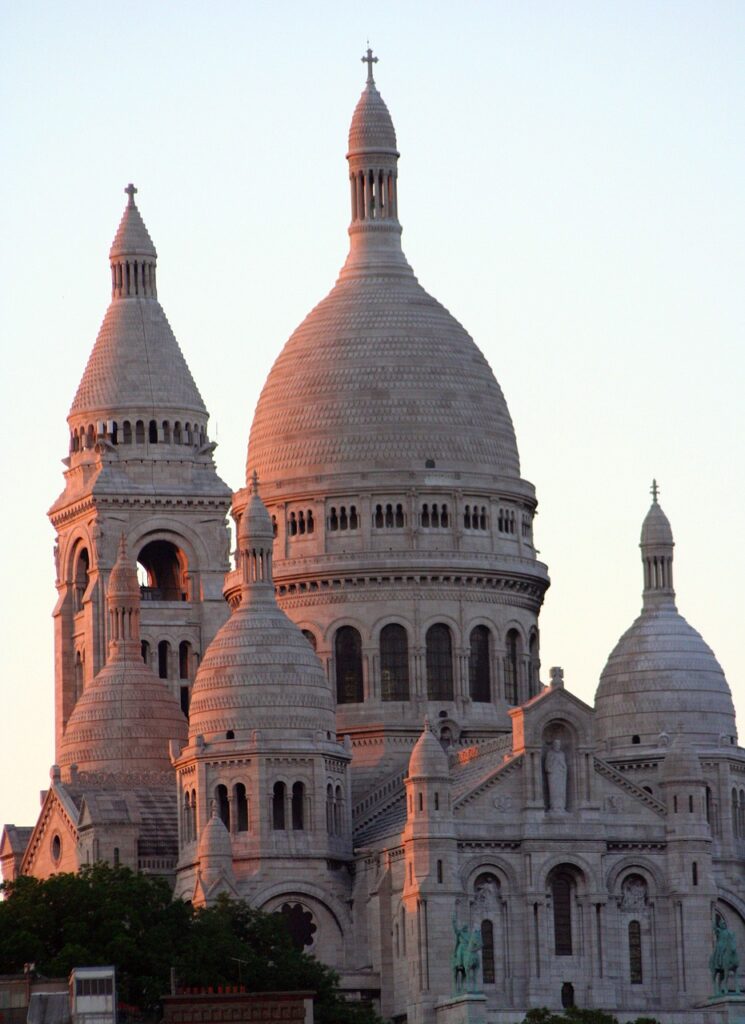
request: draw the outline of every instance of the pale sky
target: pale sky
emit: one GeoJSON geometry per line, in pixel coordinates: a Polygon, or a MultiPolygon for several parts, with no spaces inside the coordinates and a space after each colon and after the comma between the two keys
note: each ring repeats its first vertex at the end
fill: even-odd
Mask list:
{"type": "Polygon", "coordinates": [[[742,617],[745,403],[745,245],[745,4],[717,2],[438,2],[246,2],[12,3],[0,1],[0,336],[2,351],[4,584],[0,590],[2,637],[0,823],[33,824],[53,757],[53,532],[44,514],[63,487],[61,460],[68,451],[66,416],[109,300],[108,249],[124,207],[127,181],[138,185],[138,205],[159,253],[159,296],[208,407],[219,472],[234,489],[242,485],[248,429],[262,382],[290,332],[332,285],[346,252],[349,210],[345,154],[347,127],[366,75],[360,60],[368,38],[377,55],[376,82],[393,115],[401,151],[399,201],[405,251],[421,283],[465,325],[487,357],[504,391],[515,423],[524,476],[536,485],[540,506],[534,534],[553,581],[541,617],[543,678],[558,663],[571,690],[590,703],[607,655],[640,608],[639,530],[655,475],[675,537],[678,607],[715,651],[729,679],[745,730],[745,652],[742,617]]]}

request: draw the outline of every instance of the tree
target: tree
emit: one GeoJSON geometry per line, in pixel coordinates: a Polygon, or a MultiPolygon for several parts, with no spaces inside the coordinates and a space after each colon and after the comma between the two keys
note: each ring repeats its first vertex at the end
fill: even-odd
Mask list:
{"type": "Polygon", "coordinates": [[[166,881],[97,863],[76,875],[60,874],[43,881],[24,876],[2,887],[5,898],[0,904],[0,973],[21,972],[25,963],[34,962],[39,973],[48,976],[65,976],[74,966],[114,964],[120,1001],[140,1008],[144,1017],[157,1017],[160,997],[168,991],[172,965],[181,985],[204,987],[243,983],[249,991],[308,989],[315,992],[315,1016],[318,1024],[375,1024],[377,1018],[366,1006],[344,1002],[334,972],[294,947],[282,916],[258,912],[240,901],[221,900],[215,907],[197,910],[179,900],[173,900],[166,881]]]}

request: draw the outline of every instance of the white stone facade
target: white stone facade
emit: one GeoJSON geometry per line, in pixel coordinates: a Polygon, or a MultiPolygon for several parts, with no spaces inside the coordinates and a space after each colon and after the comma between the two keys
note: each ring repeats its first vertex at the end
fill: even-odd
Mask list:
{"type": "Polygon", "coordinates": [[[350,254],[333,289],[295,331],[278,357],[260,398],[249,441],[246,486],[232,496],[238,542],[231,570],[225,517],[232,498],[214,470],[203,403],[155,296],[155,250],[134,203],[134,189],[112,249],[112,302],[70,414],[71,446],[65,491],[49,513],[58,532],[56,633],[57,765],[36,828],[5,827],[0,854],[6,875],[68,870],[97,857],[172,876],[177,896],[207,904],[223,892],[287,916],[297,941],[337,969],[348,992],[374,999],[386,1019],[424,1024],[470,1019],[506,1024],[530,1006],[575,1004],[613,1009],[623,1020],[646,1014],[664,1021],[724,1021],[724,1011],[709,1004],[713,922],[723,919],[745,955],[745,752],[739,747],[730,690],[713,653],[677,611],[672,583],[673,536],[656,494],[642,530],[643,609],[609,658],[592,708],[571,694],[557,668],[541,683],[538,615],[550,579],[534,547],[535,489],[521,477],[516,441],[505,399],[489,366],[463,327],[419,285],[400,248],[396,132],[376,85],[370,72],[349,132],[350,254]],[[112,639],[105,607],[120,536],[145,571],[140,615],[144,658],[189,715],[188,739],[174,726],[168,767],[128,746],[131,757],[102,771],[84,762],[77,725],[117,673],[106,661],[112,639]],[[481,943],[474,979],[484,999],[452,1000],[455,926],[481,943]],[[171,837],[171,854],[154,844],[154,825],[171,837]]]}

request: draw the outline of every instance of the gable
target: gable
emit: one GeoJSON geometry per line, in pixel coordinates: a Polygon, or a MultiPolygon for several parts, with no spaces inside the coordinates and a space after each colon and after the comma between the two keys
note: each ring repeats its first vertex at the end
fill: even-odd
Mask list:
{"type": "Polygon", "coordinates": [[[21,864],[21,873],[41,879],[47,878],[54,874],[64,872],[75,872],[79,869],[78,846],[77,813],[70,801],[63,801],[53,786],[47,793],[37,823],[34,828],[21,864]]]}

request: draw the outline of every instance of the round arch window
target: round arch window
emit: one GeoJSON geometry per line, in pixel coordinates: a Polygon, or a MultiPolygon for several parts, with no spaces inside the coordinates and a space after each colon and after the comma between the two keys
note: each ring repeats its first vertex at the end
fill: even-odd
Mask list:
{"type": "Polygon", "coordinates": [[[61,856],[62,848],[61,837],[57,834],[55,834],[52,839],[51,846],[51,856],[55,863],[59,862],[61,856]]]}
{"type": "Polygon", "coordinates": [[[317,927],[313,920],[313,915],[305,906],[299,903],[292,903],[286,902],[281,905],[279,912],[284,918],[287,924],[293,944],[297,950],[301,951],[314,945],[317,927]]]}

